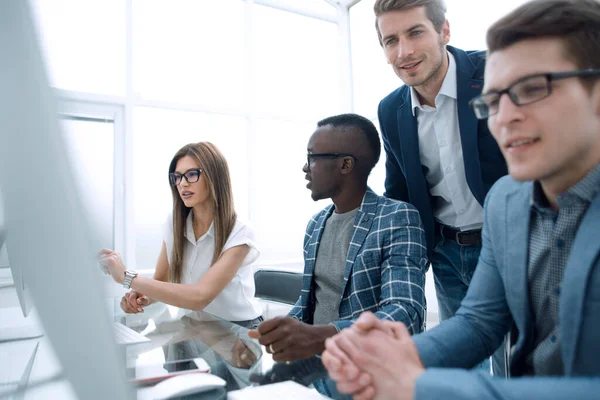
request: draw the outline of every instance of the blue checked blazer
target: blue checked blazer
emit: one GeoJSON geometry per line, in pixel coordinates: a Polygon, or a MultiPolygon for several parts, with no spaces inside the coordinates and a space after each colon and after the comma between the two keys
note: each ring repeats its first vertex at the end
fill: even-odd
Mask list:
{"type": "MultiPolygon", "coordinates": [[[[343,290],[339,310],[339,320],[332,323],[338,331],[349,326],[364,311],[373,311],[379,318],[403,322],[412,334],[422,331],[424,327],[426,306],[424,290],[427,255],[425,235],[418,212],[413,206],[407,203],[379,196],[368,188],[355,218],[345,268],[343,290]]],[[[289,316],[312,325],[315,305],[314,284],[313,275],[318,248],[325,223],[334,210],[333,203],[315,215],[308,224],[304,241],[304,252],[305,266],[301,294],[289,316]]]]}

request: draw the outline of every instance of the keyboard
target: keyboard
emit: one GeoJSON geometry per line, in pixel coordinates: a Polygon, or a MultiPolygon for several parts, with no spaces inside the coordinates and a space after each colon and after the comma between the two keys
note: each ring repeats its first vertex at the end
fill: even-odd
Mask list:
{"type": "Polygon", "coordinates": [[[298,400],[318,400],[329,399],[326,397],[321,395],[314,389],[310,389],[293,381],[286,381],[267,385],[248,387],[240,390],[229,392],[227,396],[227,400],[254,400],[275,399],[298,400]]]}
{"type": "Polygon", "coordinates": [[[115,337],[117,344],[122,344],[129,345],[149,342],[151,340],[130,328],[121,323],[114,322],[114,329],[115,337]]]}

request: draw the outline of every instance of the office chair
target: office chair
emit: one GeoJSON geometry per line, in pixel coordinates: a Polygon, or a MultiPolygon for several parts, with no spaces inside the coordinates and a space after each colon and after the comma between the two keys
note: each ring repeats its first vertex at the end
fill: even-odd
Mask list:
{"type": "Polygon", "coordinates": [[[276,270],[257,270],[254,275],[255,285],[256,289],[255,296],[260,299],[294,305],[300,296],[303,275],[300,273],[276,270]]]}

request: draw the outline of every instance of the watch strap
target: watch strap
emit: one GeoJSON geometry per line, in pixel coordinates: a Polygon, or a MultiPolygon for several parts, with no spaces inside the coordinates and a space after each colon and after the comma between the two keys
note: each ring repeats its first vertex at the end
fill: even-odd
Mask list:
{"type": "Polygon", "coordinates": [[[131,270],[126,270],[125,273],[125,278],[123,283],[123,287],[126,289],[130,289],[133,278],[134,278],[139,274],[135,271],[131,270]]]}

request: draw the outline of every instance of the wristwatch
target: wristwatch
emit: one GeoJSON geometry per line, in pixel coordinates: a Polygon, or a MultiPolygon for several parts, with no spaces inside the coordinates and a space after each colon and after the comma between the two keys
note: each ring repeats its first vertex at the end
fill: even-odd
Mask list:
{"type": "Polygon", "coordinates": [[[131,270],[126,270],[125,273],[125,278],[123,282],[123,287],[126,289],[130,289],[133,278],[135,278],[138,274],[138,272],[131,270]]]}

